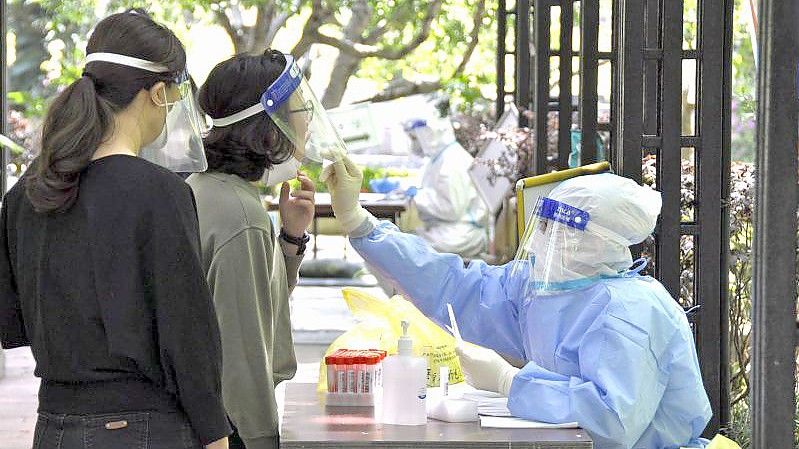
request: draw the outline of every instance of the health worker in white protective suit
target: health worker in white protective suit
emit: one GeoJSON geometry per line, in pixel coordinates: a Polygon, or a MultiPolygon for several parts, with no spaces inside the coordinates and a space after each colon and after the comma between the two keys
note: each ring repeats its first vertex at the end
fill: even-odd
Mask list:
{"type": "Polygon", "coordinates": [[[428,158],[423,170],[423,174],[420,187],[411,187],[406,193],[415,204],[423,225],[415,232],[440,252],[454,253],[466,258],[475,258],[486,250],[487,242],[486,230],[487,218],[487,209],[479,197],[471,179],[467,173],[474,159],[456,140],[451,124],[446,120],[427,121],[419,119],[410,121],[405,124],[405,129],[411,141],[411,151],[418,156],[428,158]]]}
{"type": "Polygon", "coordinates": [[[426,315],[442,326],[449,325],[446,303],[452,304],[463,339],[485,348],[462,343],[457,349],[468,381],[475,387],[509,396],[508,407],[515,417],[553,423],[576,422],[590,433],[598,449],[677,449],[681,447],[704,447],[707,441],[700,437],[712,414],[703,384],[692,332],[684,311],[657,280],[639,274],[646,261],[633,263],[628,246],[642,242],[653,230],[662,205],[659,193],[625,178],[611,174],[585,175],[564,181],[535,206],[515,260],[503,266],[490,266],[476,259],[467,266],[455,255],[438,253],[418,237],[400,232],[393,224],[376,220],[357,203],[361,174],[346,158],[327,168],[323,175],[332,194],[332,208],[358,253],[382,276],[389,279],[426,315]],[[510,365],[498,353],[525,362],[521,370],[510,365]]]}

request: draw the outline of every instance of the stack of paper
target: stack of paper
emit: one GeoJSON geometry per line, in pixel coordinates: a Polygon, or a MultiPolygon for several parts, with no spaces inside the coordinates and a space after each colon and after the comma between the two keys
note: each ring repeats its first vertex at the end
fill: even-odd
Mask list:
{"type": "Polygon", "coordinates": [[[478,403],[478,414],[484,416],[507,417],[512,416],[508,408],[507,403],[508,399],[495,393],[477,390],[478,391],[467,392],[463,393],[463,398],[474,401],[478,403]]]}

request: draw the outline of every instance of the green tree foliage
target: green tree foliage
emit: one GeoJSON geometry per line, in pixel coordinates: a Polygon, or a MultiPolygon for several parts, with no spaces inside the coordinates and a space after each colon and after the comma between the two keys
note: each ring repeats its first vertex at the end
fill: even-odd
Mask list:
{"type": "Polygon", "coordinates": [[[470,102],[480,96],[473,84],[493,85],[493,64],[468,66],[474,54],[493,62],[493,43],[489,10],[494,0],[162,0],[156,2],[140,0],[11,0],[12,9],[11,32],[19,36],[18,43],[39,42],[39,52],[24,49],[25,58],[17,69],[24,72],[11,89],[47,97],[79,76],[86,41],[93,25],[102,17],[110,13],[136,7],[145,9],[184,38],[192,26],[199,23],[219,25],[227,32],[236,53],[259,54],[271,46],[279,30],[287,31],[289,20],[298,39],[291,51],[296,57],[304,57],[306,73],[332,69],[328,67],[314,67],[310,52],[314,46],[325,46],[337,49],[339,53],[323,102],[330,108],[339,105],[349,80],[354,74],[377,80],[403,80],[401,85],[385,85],[386,91],[376,96],[375,100],[395,98],[421,92],[429,92],[450,86],[470,102]],[[481,39],[486,39],[482,49],[476,49],[481,39]],[[32,80],[37,81],[41,89],[34,89],[32,80]],[[297,34],[296,23],[301,23],[301,31],[297,34]]]}

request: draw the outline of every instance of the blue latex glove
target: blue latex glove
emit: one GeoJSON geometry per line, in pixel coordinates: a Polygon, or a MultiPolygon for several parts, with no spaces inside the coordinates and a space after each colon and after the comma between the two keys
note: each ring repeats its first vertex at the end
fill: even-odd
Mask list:
{"type": "Polygon", "coordinates": [[[387,177],[380,179],[374,179],[369,181],[369,186],[371,190],[376,193],[388,193],[398,188],[400,182],[391,180],[387,177]]]}
{"type": "Polygon", "coordinates": [[[408,198],[414,198],[418,192],[418,188],[414,186],[412,186],[405,190],[405,196],[408,198]]]}

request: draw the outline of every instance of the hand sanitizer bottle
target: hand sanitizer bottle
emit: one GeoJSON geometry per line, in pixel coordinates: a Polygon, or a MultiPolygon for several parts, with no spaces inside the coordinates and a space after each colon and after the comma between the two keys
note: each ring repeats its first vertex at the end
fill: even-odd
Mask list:
{"type": "Polygon", "coordinates": [[[408,336],[408,321],[402,321],[403,334],[398,343],[398,355],[389,357],[383,362],[383,423],[397,425],[423,425],[427,424],[426,404],[427,360],[420,357],[413,357],[413,342],[408,336]]]}

